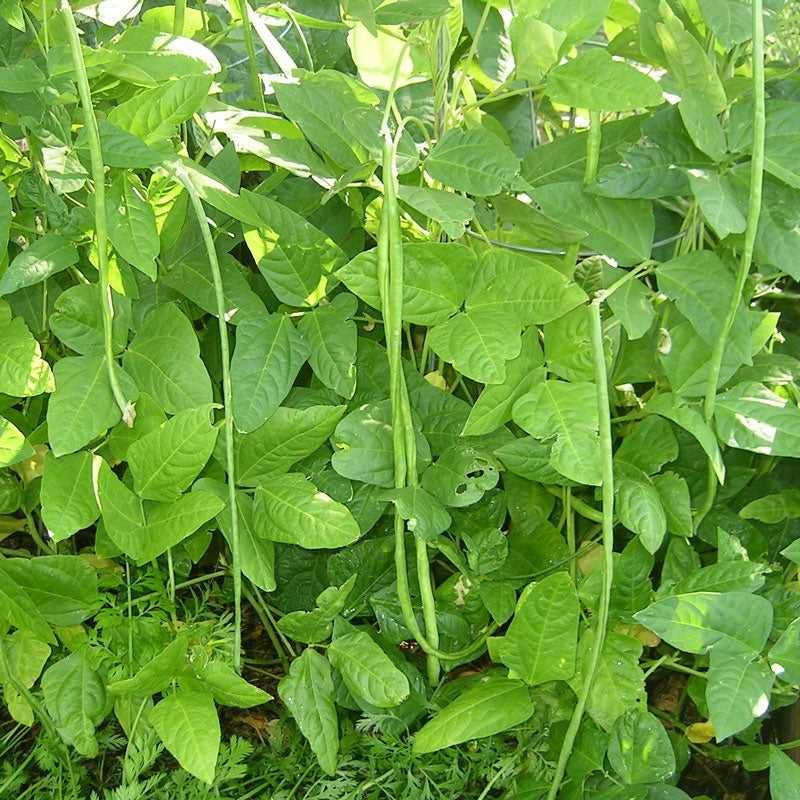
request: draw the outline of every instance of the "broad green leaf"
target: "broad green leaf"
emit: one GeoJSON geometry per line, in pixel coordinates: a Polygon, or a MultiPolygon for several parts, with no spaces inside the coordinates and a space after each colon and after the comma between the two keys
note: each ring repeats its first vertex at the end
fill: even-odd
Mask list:
{"type": "Polygon", "coordinates": [[[329,237],[301,216],[282,204],[261,195],[251,193],[246,197],[258,217],[257,228],[245,231],[245,240],[260,271],[279,300],[290,305],[307,307],[316,305],[325,294],[329,274],[347,261],[347,255],[329,237]]]}
{"type": "Polygon", "coordinates": [[[421,487],[416,486],[394,489],[386,492],[384,496],[396,505],[398,514],[407,522],[407,528],[418,538],[429,540],[433,540],[441,533],[448,529],[451,523],[451,517],[440,502],[421,487]]]}
{"type": "Polygon", "coordinates": [[[598,434],[596,391],[594,384],[583,382],[568,383],[563,381],[548,380],[538,384],[515,403],[513,410],[513,418],[524,430],[537,438],[544,439],[557,435],[550,456],[550,465],[560,473],[573,480],[594,485],[600,485],[600,448],[598,434]]]}
{"type": "Polygon", "coordinates": [[[130,678],[113,682],[107,687],[112,694],[129,694],[137,696],[153,695],[166,689],[172,681],[185,672],[188,664],[187,658],[188,636],[184,634],[178,636],[146,663],[130,678]]]}
{"type": "Polygon", "coordinates": [[[567,36],[565,31],[559,30],[529,14],[519,14],[514,16],[509,24],[509,31],[517,76],[526,80],[535,85],[539,83],[550,68],[559,62],[559,51],[567,36]]]}
{"type": "Polygon", "coordinates": [[[16,583],[11,573],[6,567],[8,560],[4,559],[0,564],[0,619],[14,626],[20,630],[46,643],[55,644],[56,640],[49,626],[41,612],[25,591],[16,583]]]}
{"type": "Polygon", "coordinates": [[[739,512],[739,516],[746,519],[756,519],[769,524],[776,524],[782,522],[786,519],[795,519],[800,517],[800,489],[787,489],[775,494],[765,495],[754,500],[744,506],[739,512]]]}
{"type": "Polygon", "coordinates": [[[621,523],[630,530],[638,535],[643,546],[651,553],[655,553],[659,548],[667,531],[666,515],[655,487],[644,475],[639,479],[625,476],[619,481],[617,487],[617,511],[621,523]]]}
{"type": "Polygon", "coordinates": [[[577,284],[569,283],[561,273],[542,262],[518,253],[498,248],[487,251],[480,259],[466,302],[467,311],[512,313],[523,326],[546,323],[557,319],[585,301],[587,296],[577,284]]]}
{"type": "Polygon", "coordinates": [[[640,108],[658,105],[664,101],[661,89],[653,79],[623,61],[616,61],[602,48],[591,48],[581,52],[578,56],[551,70],[547,78],[546,93],[554,103],[597,111],[630,111],[640,108]]]}
{"type": "Polygon", "coordinates": [[[331,663],[341,674],[347,687],[356,695],[360,696],[369,703],[380,708],[388,708],[397,706],[409,696],[410,688],[406,676],[393,664],[391,660],[375,641],[365,631],[354,631],[335,638],[328,647],[328,656],[331,663]]]}
{"type": "Polygon", "coordinates": [[[229,665],[219,661],[211,661],[203,665],[195,674],[198,683],[203,687],[211,692],[215,701],[222,705],[243,708],[248,708],[265,703],[272,698],[267,692],[249,683],[235,672],[229,665]]]}
{"type": "Polygon", "coordinates": [[[724,88],[714,65],[702,46],[684,26],[666,3],[661,3],[658,10],[667,17],[655,26],[659,40],[665,54],[671,77],[675,80],[680,91],[692,90],[704,97],[716,115],[720,113],[727,107],[727,100],[724,88]]]}
{"type": "Polygon", "coordinates": [[[522,593],[511,623],[501,643],[499,652],[501,660],[510,670],[510,676],[521,679],[533,686],[553,680],[565,680],[572,677],[575,667],[579,614],[579,604],[574,584],[567,573],[557,572],[531,585],[522,593]]]}
{"type": "Polygon", "coordinates": [[[676,769],[675,754],[668,734],[663,724],[652,714],[646,711],[630,710],[615,720],[608,747],[608,759],[613,769],[626,784],[651,783],[671,779],[676,769]]]}
{"type": "Polygon", "coordinates": [[[278,683],[278,694],[291,713],[310,745],[323,771],[331,775],[336,771],[339,743],[338,720],[333,698],[334,690],[329,661],[311,648],[307,648],[300,656],[292,661],[289,674],[278,683]]]}
{"type": "Polygon", "coordinates": [[[604,19],[609,11],[610,0],[585,0],[579,5],[560,2],[560,0],[526,0],[520,6],[520,10],[526,10],[530,13],[534,13],[553,28],[567,32],[568,36],[565,45],[570,47],[581,44],[591,37],[603,24],[604,19]]]}
{"type": "Polygon", "coordinates": [[[108,115],[108,121],[150,144],[172,136],[177,125],[192,116],[207,99],[213,80],[210,75],[190,75],[175,78],[164,83],[160,86],[140,92],[134,97],[112,108],[108,115]]]}
{"type": "MultiPolygon", "coordinates": [[[[349,49],[361,79],[369,86],[388,91],[394,85],[399,87],[412,83],[418,82],[426,77],[426,65],[421,62],[415,63],[404,44],[403,38],[384,30],[375,28],[374,20],[365,20],[365,24],[352,26],[348,36],[349,49]]],[[[369,0],[346,0],[348,5],[358,4],[373,13],[369,0]]]]}
{"type": "Polygon", "coordinates": [[[49,365],[42,357],[40,345],[30,332],[21,318],[17,317],[0,321],[0,341],[4,342],[0,354],[0,383],[5,394],[21,398],[54,391],[54,379],[49,365]]]}
{"type": "Polygon", "coordinates": [[[771,629],[773,612],[771,604],[765,598],[755,595],[737,592],[698,592],[669,597],[658,601],[635,615],[636,619],[671,645],[687,652],[702,654],[713,648],[730,653],[747,653],[752,657],[760,652],[771,629]]]}
{"type": "Polygon", "coordinates": [[[769,570],[763,564],[747,561],[720,561],[719,563],[711,564],[683,577],[669,590],[669,594],[682,594],[701,591],[725,591],[756,592],[765,582],[764,573],[769,570]]]}
{"type": "Polygon", "coordinates": [[[770,669],[759,661],[753,662],[750,654],[733,654],[712,649],[707,677],[706,698],[716,740],[719,742],[743,730],[767,711],[774,677],[770,669]]]}
{"type": "Polygon", "coordinates": [[[157,267],[155,259],[160,249],[160,242],[153,209],[144,197],[144,190],[137,176],[124,172],[118,172],[113,177],[106,194],[105,206],[108,223],[108,236],[116,252],[130,264],[138,269],[153,280],[157,279],[157,267]]]}
{"type": "Polygon", "coordinates": [[[169,415],[185,409],[206,405],[212,401],[211,383],[205,367],[200,358],[198,339],[190,322],[171,302],[155,308],[148,313],[123,356],[123,366],[135,381],[140,390],[148,393],[169,415]]]}
{"type": "Polygon", "coordinates": [[[94,730],[106,714],[107,706],[105,685],[103,679],[89,664],[86,649],[81,649],[48,667],[42,676],[41,683],[45,704],[60,735],[82,755],[91,758],[96,756],[99,749],[94,730]]]}
{"type": "Polygon", "coordinates": [[[26,287],[35,285],[77,263],[78,253],[73,243],[56,233],[47,233],[34,241],[11,261],[0,279],[0,294],[5,295],[26,287]]]}
{"type": "Polygon", "coordinates": [[[698,0],[698,5],[705,23],[715,34],[724,49],[729,50],[734,46],[750,40],[752,36],[752,10],[748,3],[737,0],[698,0]]]}
{"type": "Polygon", "coordinates": [[[284,615],[277,623],[278,629],[296,641],[307,643],[319,643],[329,639],[333,628],[332,622],[344,609],[357,577],[355,573],[350,575],[342,586],[331,586],[322,591],[316,598],[316,607],[310,611],[297,611],[284,615]]]}
{"type": "MultiPolygon", "coordinates": [[[[545,345],[545,361],[548,372],[560,378],[571,381],[591,381],[594,377],[594,370],[589,329],[589,320],[585,307],[578,306],[557,319],[544,325],[543,330],[545,345]]],[[[611,354],[608,347],[604,345],[606,355],[605,362],[611,364],[611,354]]]]}
{"type": "Polygon", "coordinates": [[[730,234],[744,232],[746,225],[746,219],[738,204],[733,187],[725,175],[720,174],[714,170],[696,168],[687,170],[691,188],[703,215],[710,226],[720,238],[724,238],[730,234]]]}
{"type": "Polygon", "coordinates": [[[24,435],[15,425],[5,418],[0,417],[0,467],[6,467],[32,457],[35,453],[33,447],[26,439],[24,435]]]}
{"type": "Polygon", "coordinates": [[[422,487],[445,506],[462,507],[474,504],[482,497],[485,492],[494,488],[499,480],[499,473],[497,464],[486,452],[464,444],[456,444],[443,452],[436,461],[425,470],[422,476],[422,487]]]}
{"type": "Polygon", "coordinates": [[[506,363],[506,379],[502,384],[486,386],[477,399],[470,412],[469,417],[461,433],[465,436],[472,436],[492,433],[511,419],[513,406],[516,401],[544,378],[544,358],[538,338],[538,329],[531,327],[522,334],[520,355],[506,363]]]}
{"type": "Polygon", "coordinates": [[[218,430],[210,422],[211,404],[194,409],[187,409],[178,413],[162,425],[131,444],[127,452],[127,460],[134,479],[134,487],[138,495],[144,499],[167,502],[178,499],[198,475],[213,452],[218,430]]]}
{"type": "MultiPolygon", "coordinates": [[[[161,156],[154,150],[150,148],[137,136],[106,120],[97,120],[104,163],[109,167],[126,168],[142,168],[153,167],[161,162],[161,156]]],[[[88,139],[83,128],[76,139],[76,149],[80,150],[82,141],[88,157],[88,139]]]]}
{"type": "Polygon", "coordinates": [[[46,78],[33,60],[25,58],[14,64],[0,68],[0,83],[3,87],[3,91],[12,94],[26,94],[42,88],[46,83],[46,78]]]}
{"type": "MultiPolygon", "coordinates": [[[[403,319],[414,324],[430,326],[444,322],[459,310],[465,298],[469,284],[475,271],[475,256],[472,250],[461,245],[449,243],[426,242],[422,243],[407,243],[403,245],[403,319]]],[[[377,274],[377,252],[373,249],[362,253],[337,271],[337,277],[356,295],[375,309],[382,310],[377,274]]]]}
{"type": "Polygon", "coordinates": [[[796,618],[788,626],[769,651],[768,657],[773,673],[787,683],[792,684],[800,684],[800,618],[796,618]]]}
{"type": "MultiPolygon", "coordinates": [[[[345,416],[337,425],[333,437],[336,449],[332,456],[331,465],[340,475],[372,485],[388,488],[394,487],[394,462],[390,403],[386,400],[374,405],[365,404],[345,416]]],[[[418,452],[418,469],[423,470],[430,458],[430,447],[416,426],[415,435],[418,452]]]]}
{"type": "MultiPolygon", "coordinates": [[[[629,280],[607,297],[607,304],[621,324],[630,340],[641,338],[650,328],[655,317],[655,310],[650,298],[650,290],[638,280],[629,280]]],[[[624,276],[624,272],[604,263],[603,268],[604,285],[609,286],[624,276]]]]}
{"type": "Polygon", "coordinates": [[[320,306],[314,310],[305,314],[298,324],[298,330],[310,348],[308,360],[315,375],[324,385],[333,390],[342,397],[350,399],[355,391],[356,379],[357,325],[351,318],[357,313],[357,299],[348,293],[335,296],[330,304],[320,306]]]}
{"type": "Polygon", "coordinates": [[[454,193],[432,188],[400,185],[397,192],[398,198],[413,209],[439,224],[444,232],[452,239],[457,239],[462,236],[474,213],[474,203],[469,199],[454,193]]]}
{"type": "Polygon", "coordinates": [[[691,499],[688,485],[685,479],[673,472],[667,472],[663,474],[654,476],[652,480],[658,494],[667,519],[667,528],[670,533],[676,536],[690,537],[693,532],[693,520],[691,508],[691,499]]]}
{"type": "Polygon", "coordinates": [[[653,239],[654,227],[651,204],[643,200],[633,200],[601,197],[587,193],[580,182],[565,182],[542,185],[529,193],[544,213],[558,220],[578,227],[587,231],[589,235],[585,241],[588,246],[615,259],[620,266],[630,266],[649,258],[653,239]]]}
{"type": "Polygon", "coordinates": [[[800,446],[800,409],[787,399],[776,394],[761,383],[743,383],[718,396],[715,414],[718,435],[722,441],[730,446],[774,456],[796,457],[800,446]]]}
{"type": "MultiPolygon", "coordinates": [[[[54,456],[61,456],[75,452],[102,434],[120,420],[121,414],[110,387],[106,362],[103,356],[64,357],[55,364],[55,376],[56,390],[48,405],[47,415],[49,439],[54,456]]],[[[116,371],[129,398],[134,396],[130,379],[120,370],[116,371]]]]}
{"type": "Polygon", "coordinates": [[[508,729],[525,721],[532,715],[534,708],[527,688],[521,681],[495,677],[482,679],[480,683],[461,694],[420,729],[414,737],[413,752],[419,754],[429,753],[472,739],[490,736],[508,729]]]}
{"type": "Polygon", "coordinates": [[[334,548],[351,544],[361,536],[360,529],[347,508],[319,490],[303,476],[296,473],[289,473],[285,475],[271,477],[261,482],[256,489],[253,511],[256,527],[264,533],[265,537],[273,541],[297,544],[307,549],[334,548]]]}
{"type": "Polygon", "coordinates": [[[59,555],[55,556],[45,556],[29,559],[9,559],[6,563],[6,570],[27,595],[50,624],[67,627],[80,624],[94,614],[98,597],[96,572],[87,561],[76,556],[59,555]]]}
{"type": "Polygon", "coordinates": [[[136,561],[141,563],[152,560],[190,535],[200,526],[222,510],[224,503],[217,496],[205,491],[188,492],[173,503],[160,503],[150,502],[146,505],[117,478],[107,465],[103,464],[100,469],[97,485],[97,494],[106,531],[114,543],[125,553],[136,561]]]}
{"type": "Polygon", "coordinates": [[[769,747],[769,760],[770,772],[769,776],[771,800],[798,800],[800,796],[800,765],[796,764],[791,758],[774,745],[769,747]]]}
{"type": "Polygon", "coordinates": [[[345,410],[345,406],[313,406],[305,409],[285,408],[281,407],[259,428],[244,436],[236,436],[234,440],[237,481],[244,486],[256,486],[263,478],[287,472],[291,466],[317,450],[331,435],[345,410]]]}
{"type": "Polygon", "coordinates": [[[480,308],[473,311],[462,312],[428,331],[428,344],[436,354],[464,375],[478,382],[491,384],[502,383],[506,376],[506,362],[518,356],[521,350],[520,323],[510,311],[480,308]]]}
{"type": "Polygon", "coordinates": [[[705,98],[701,93],[690,88],[686,88],[682,93],[681,99],[678,105],[680,115],[686,129],[694,144],[715,162],[723,161],[727,152],[727,145],[724,132],[718,118],[705,98]]]}
{"type": "Polygon", "coordinates": [[[511,183],[519,170],[519,161],[497,136],[484,129],[463,130],[454,128],[446,132],[433,148],[425,161],[425,169],[432,178],[457,191],[462,191],[473,195],[486,196],[499,193],[505,184],[511,183]]]}
{"type": "Polygon", "coordinates": [[[657,414],[670,420],[690,433],[695,437],[708,456],[720,483],[724,483],[725,475],[725,469],[714,432],[703,420],[702,416],[693,408],[687,405],[683,405],[679,397],[670,393],[664,393],[647,402],[645,409],[646,413],[657,414]]]}
{"type": "Polygon", "coordinates": [[[635,475],[638,470],[650,476],[658,472],[664,464],[675,460],[679,454],[678,443],[668,422],[660,417],[647,417],[630,430],[614,454],[614,462],[617,467],[621,467],[627,472],[635,475]]]}
{"type": "MultiPolygon", "coordinates": [[[[653,556],[647,551],[638,537],[632,539],[624,548],[615,564],[612,584],[611,607],[612,614],[617,614],[626,622],[630,622],[634,614],[649,604],[652,598],[652,585],[650,577],[654,562],[653,556]]],[[[603,568],[596,565],[589,573],[603,568]]]]}
{"type": "Polygon", "coordinates": [[[544,484],[551,484],[563,482],[563,478],[550,464],[551,444],[546,444],[531,436],[526,436],[514,440],[496,449],[494,454],[510,472],[526,479],[544,484]]]}
{"type": "Polygon", "coordinates": [[[157,31],[142,24],[130,26],[106,46],[109,51],[123,55],[121,63],[112,63],[108,68],[110,73],[126,81],[143,86],[156,86],[177,76],[213,75],[221,70],[220,63],[208,48],[194,40],[157,31]]]}
{"type": "Polygon", "coordinates": [[[375,22],[382,25],[400,25],[405,23],[416,22],[437,18],[447,13],[451,8],[449,0],[413,0],[413,2],[405,2],[401,1],[385,3],[375,10],[375,22]]]}
{"type": "Polygon", "coordinates": [[[298,373],[310,353],[310,347],[297,331],[287,315],[273,314],[268,316],[243,320],[236,329],[236,345],[231,362],[231,377],[234,419],[237,429],[244,433],[252,432],[263,424],[273,414],[289,392],[298,373]]]}
{"type": "MultiPolygon", "coordinates": [[[[59,295],[54,304],[54,311],[49,318],[50,328],[62,343],[81,355],[103,355],[105,351],[101,294],[100,287],[95,284],[80,284],[67,289],[59,295]]],[[[112,292],[114,311],[112,323],[112,342],[115,353],[122,351],[127,343],[131,304],[129,297],[112,292]]]]}
{"type": "Polygon", "coordinates": [[[8,672],[0,668],[0,684],[4,684],[4,698],[8,707],[8,711],[14,720],[29,727],[33,725],[35,721],[33,709],[25,698],[20,695],[10,682],[10,675],[14,676],[29,690],[38,678],[51,653],[50,646],[17,630],[9,636],[0,641],[0,647],[4,648],[8,672]]]}
{"type": "Polygon", "coordinates": [[[167,749],[188,772],[209,785],[213,783],[221,736],[219,721],[212,694],[208,691],[189,691],[181,689],[161,700],[150,712],[148,719],[167,749]]]}
{"type": "Polygon", "coordinates": [[[131,444],[159,427],[168,420],[163,411],[147,393],[141,393],[138,398],[136,404],[136,415],[132,427],[128,427],[124,422],[120,421],[114,427],[108,437],[107,441],[111,458],[118,461],[126,460],[127,452],[131,444]]]}

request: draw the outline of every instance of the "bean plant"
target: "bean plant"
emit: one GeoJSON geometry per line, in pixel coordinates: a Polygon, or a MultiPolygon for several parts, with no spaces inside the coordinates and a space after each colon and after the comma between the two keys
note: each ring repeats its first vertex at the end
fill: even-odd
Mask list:
{"type": "MultiPolygon", "coordinates": [[[[332,796],[354,735],[414,768],[438,754],[526,741],[526,757],[502,758],[473,796],[534,800],[681,800],[681,777],[693,757],[768,769],[772,800],[796,800],[800,773],[784,731],[800,686],[800,488],[800,347],[796,282],[800,277],[800,89],[794,62],[795,14],[782,0],[346,0],[330,2],[5,0],[0,5],[0,665],[6,723],[46,736],[67,797],[139,797],[157,789],[139,778],[164,748],[203,797],[234,781],[251,746],[227,735],[226,722],[244,714],[294,729],[329,788],[305,797],[332,796]],[[118,793],[92,782],[87,764],[118,759],[118,793]]],[[[0,796],[22,774],[35,752],[17,770],[0,776],[0,796]]],[[[260,758],[277,764],[275,741],[260,758]]]]}

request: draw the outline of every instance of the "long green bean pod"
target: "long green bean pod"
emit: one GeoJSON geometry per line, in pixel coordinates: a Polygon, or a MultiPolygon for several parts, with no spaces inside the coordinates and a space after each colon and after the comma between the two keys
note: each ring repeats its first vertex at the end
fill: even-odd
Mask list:
{"type": "MultiPolygon", "coordinates": [[[[730,299],[720,332],[713,346],[704,401],[704,419],[710,425],[713,420],[722,362],[729,335],[740,303],[751,265],[761,210],[764,162],[766,114],[765,108],[763,0],[752,0],[752,39],[753,137],[747,220],[743,247],[740,255],[734,291],[730,299]]],[[[708,490],[704,504],[695,516],[695,527],[699,524],[713,505],[718,481],[712,465],[709,461],[708,470],[708,490]]]]}
{"type": "Polygon", "coordinates": [[[67,33],[87,135],[90,155],[92,179],[94,186],[94,215],[102,314],[104,351],[110,387],[127,427],[132,427],[135,416],[135,405],[126,398],[118,380],[114,356],[112,332],[113,307],[112,292],[109,282],[107,224],[105,205],[105,172],[98,127],[92,104],[91,94],[76,23],[68,0],[61,0],[61,12],[67,33]]]}

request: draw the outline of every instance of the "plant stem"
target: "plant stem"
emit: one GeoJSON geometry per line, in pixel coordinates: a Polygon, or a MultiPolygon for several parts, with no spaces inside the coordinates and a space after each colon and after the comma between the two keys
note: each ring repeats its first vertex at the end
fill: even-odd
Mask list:
{"type": "Polygon", "coordinates": [[[479,39],[488,20],[488,16],[494,5],[494,0],[486,0],[482,14],[477,27],[468,52],[464,61],[464,67],[459,73],[458,78],[450,98],[449,111],[450,118],[454,113],[468,69],[477,51],[477,47],[479,39]]]}
{"type": "Polygon", "coordinates": [[[233,665],[236,672],[240,671],[241,661],[241,629],[242,623],[241,612],[242,582],[239,539],[239,521],[235,485],[234,432],[230,367],[230,354],[227,325],[225,317],[226,309],[222,280],[217,256],[209,224],[200,198],[188,177],[179,167],[174,176],[187,190],[202,236],[213,279],[217,310],[222,370],[225,442],[228,500],[231,516],[231,566],[234,588],[234,610],[235,620],[233,665]]]}
{"type": "Polygon", "coordinates": [[[606,372],[600,304],[602,298],[596,297],[588,307],[590,339],[596,386],[599,424],[602,476],[603,532],[604,566],[602,588],[599,601],[594,641],[590,661],[574,712],[570,720],[560,752],[555,774],[546,799],[554,800],[559,790],[571,752],[597,671],[604,646],[608,622],[613,566],[613,517],[614,495],[612,444],[608,390],[608,378],[606,372]]]}
{"type": "MultiPolygon", "coordinates": [[[[707,424],[712,425],[724,351],[733,323],[742,301],[742,296],[751,265],[761,208],[764,161],[766,114],[765,110],[763,0],[752,0],[752,34],[753,111],[753,139],[747,220],[745,235],[734,288],[720,332],[713,346],[704,401],[704,416],[707,424]]],[[[694,518],[696,528],[713,505],[717,486],[713,468],[709,461],[708,491],[705,502],[694,518]]]]}
{"type": "Polygon", "coordinates": [[[184,22],[185,16],[186,0],[175,0],[174,6],[173,27],[173,35],[177,37],[184,35],[184,22]]]}
{"type": "Polygon", "coordinates": [[[252,87],[256,101],[259,104],[262,111],[266,112],[266,107],[264,97],[264,93],[259,73],[250,20],[250,9],[247,0],[234,0],[242,20],[242,31],[247,55],[252,87]]]}
{"type": "Polygon", "coordinates": [[[68,37],[87,134],[94,188],[94,212],[103,327],[104,350],[109,382],[114,397],[126,425],[132,428],[135,417],[134,404],[126,399],[118,380],[115,367],[112,333],[113,304],[112,291],[109,285],[107,251],[108,246],[105,207],[105,172],[98,127],[92,105],[90,89],[77,28],[68,0],[61,0],[61,11],[68,37]]]}
{"type": "Polygon", "coordinates": [[[601,120],[599,111],[590,111],[590,125],[588,133],[586,163],[584,177],[584,183],[587,184],[596,177],[599,161],[599,156],[601,144],[601,120]]]}

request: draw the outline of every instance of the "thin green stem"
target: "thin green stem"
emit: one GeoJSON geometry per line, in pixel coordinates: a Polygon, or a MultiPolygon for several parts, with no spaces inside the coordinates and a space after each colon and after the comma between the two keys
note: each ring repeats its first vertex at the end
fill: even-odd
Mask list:
{"type": "Polygon", "coordinates": [[[173,35],[177,37],[184,35],[184,25],[186,4],[186,0],[175,0],[174,6],[173,27],[173,35]]]}
{"type": "Polygon", "coordinates": [[[609,613],[611,586],[613,575],[613,547],[614,543],[613,522],[614,488],[608,381],[606,370],[600,309],[600,298],[595,298],[588,307],[590,340],[595,377],[600,439],[602,480],[604,570],[602,586],[598,607],[597,621],[590,661],[578,699],[564,738],[554,776],[546,800],[554,800],[559,790],[594,680],[596,676],[605,641],[609,613]]]}
{"type": "Polygon", "coordinates": [[[247,0],[235,0],[237,9],[242,20],[242,31],[247,55],[252,87],[255,97],[256,102],[260,105],[262,111],[266,112],[266,107],[263,88],[258,68],[250,19],[250,9],[247,0]]]}
{"type": "MultiPolygon", "coordinates": [[[[704,416],[707,424],[712,425],[724,352],[733,323],[742,302],[742,296],[751,265],[761,210],[764,163],[766,114],[765,110],[763,0],[752,0],[753,139],[746,229],[734,288],[721,329],[713,347],[704,401],[704,416]]],[[[714,502],[717,484],[712,466],[709,460],[709,477],[706,501],[695,517],[695,526],[699,525],[714,502]]]]}
{"type": "Polygon", "coordinates": [[[128,427],[132,427],[135,416],[134,404],[126,399],[117,377],[112,335],[112,320],[114,312],[111,289],[109,283],[107,222],[105,212],[105,173],[98,127],[92,104],[90,87],[82,53],[78,30],[68,0],[61,0],[61,11],[68,37],[83,112],[89,147],[94,193],[95,230],[101,297],[104,349],[109,382],[115,400],[128,427]]]}
{"type": "Polygon", "coordinates": [[[285,652],[277,636],[272,623],[267,616],[262,606],[253,594],[249,592],[246,586],[243,586],[243,594],[249,601],[254,611],[259,618],[263,627],[270,639],[279,661],[285,673],[289,672],[289,663],[285,652]]]}
{"type": "MultiPolygon", "coordinates": [[[[572,508],[572,493],[570,487],[563,487],[563,493],[562,497],[566,524],[567,542],[569,554],[574,556],[576,548],[575,529],[575,520],[572,508]]],[[[571,557],[569,564],[569,572],[573,583],[577,583],[576,559],[571,557]]]]}
{"type": "Polygon", "coordinates": [[[451,95],[448,114],[452,118],[470,65],[476,53],[479,39],[488,20],[489,14],[494,5],[494,0],[486,0],[483,11],[465,59],[463,68],[459,73],[458,78],[451,95]]]}
{"type": "Polygon", "coordinates": [[[175,177],[187,190],[202,236],[213,279],[217,311],[222,369],[225,443],[226,464],[228,492],[228,501],[231,517],[231,566],[234,588],[234,643],[233,664],[236,671],[240,671],[241,657],[241,604],[242,590],[241,557],[239,539],[239,519],[235,485],[234,430],[230,368],[230,356],[224,292],[218,259],[209,224],[200,198],[188,177],[180,168],[176,172],[175,177]]]}

